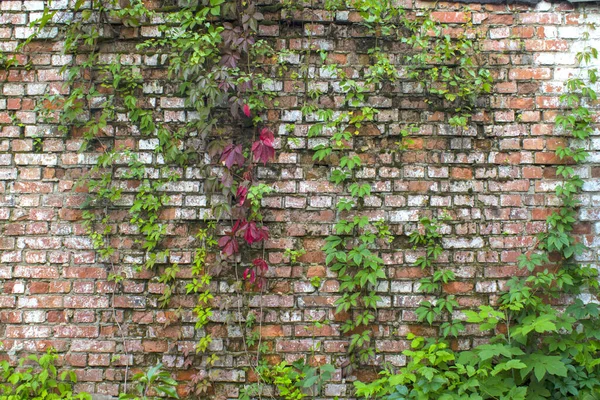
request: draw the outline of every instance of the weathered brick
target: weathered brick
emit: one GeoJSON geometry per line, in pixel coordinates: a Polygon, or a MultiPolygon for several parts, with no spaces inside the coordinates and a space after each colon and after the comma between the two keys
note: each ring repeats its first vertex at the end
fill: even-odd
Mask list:
{"type": "Polygon", "coordinates": [[[70,350],[73,352],[98,353],[111,353],[115,352],[116,348],[116,342],[112,341],[104,340],[92,340],[74,339],[71,343],[70,350]]]}

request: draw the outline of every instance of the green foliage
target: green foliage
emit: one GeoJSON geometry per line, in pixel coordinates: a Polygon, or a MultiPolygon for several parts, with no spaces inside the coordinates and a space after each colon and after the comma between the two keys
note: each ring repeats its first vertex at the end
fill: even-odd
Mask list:
{"type": "MultiPolygon", "coordinates": [[[[355,173],[362,165],[360,154],[350,151],[353,136],[358,134],[365,125],[374,121],[377,110],[365,105],[371,85],[377,90],[385,83],[394,83],[402,76],[380,45],[386,40],[401,41],[411,48],[403,60],[407,75],[426,91],[428,102],[437,108],[451,113],[448,123],[465,127],[478,97],[491,91],[492,76],[479,59],[476,39],[462,33],[455,37],[444,34],[445,26],[434,21],[428,12],[415,18],[389,0],[328,1],[325,6],[332,10],[344,8],[357,10],[362,19],[361,23],[375,38],[376,46],[368,51],[372,61],[363,76],[364,83],[354,77],[348,77],[344,70],[333,64],[322,65],[323,69],[340,80],[340,89],[345,93],[344,104],[349,111],[322,109],[307,100],[301,109],[305,115],[316,115],[318,122],[309,128],[308,137],[320,137],[326,132],[332,133],[328,144],[320,144],[315,147],[314,160],[320,163],[335,157],[340,161],[331,171],[329,180],[336,185],[344,185],[350,196],[340,196],[336,205],[338,214],[354,212],[359,214],[366,197],[371,196],[371,186],[358,180],[355,173]]],[[[374,290],[379,279],[385,278],[382,261],[374,251],[376,239],[391,243],[394,237],[384,224],[372,224],[364,217],[354,216],[352,220],[340,218],[335,227],[334,235],[328,237],[324,248],[327,265],[338,274],[342,296],[336,303],[337,312],[352,312],[352,318],[342,325],[342,332],[351,334],[351,364],[365,362],[375,354],[370,347],[370,324],[375,320],[378,298],[374,290]],[[363,330],[359,333],[353,333],[359,327],[363,330]]],[[[435,271],[434,264],[442,251],[437,222],[423,219],[424,233],[414,232],[409,239],[413,245],[426,247],[425,255],[418,258],[417,265],[431,273],[420,282],[421,291],[439,297],[443,285],[455,280],[454,272],[447,270],[435,271]]],[[[451,315],[458,305],[456,298],[451,295],[424,302],[416,311],[418,320],[432,324],[440,322],[440,331],[443,336],[456,336],[464,328],[461,322],[452,320],[451,315]]],[[[392,151],[405,150],[410,143],[408,136],[419,131],[419,126],[409,125],[400,132],[401,139],[392,151]]],[[[326,55],[323,51],[319,54],[324,62],[326,55]]],[[[471,24],[465,23],[465,32],[471,24]]]]}
{"type": "Polygon", "coordinates": [[[42,152],[43,148],[43,140],[41,137],[37,137],[37,136],[32,138],[33,142],[33,148],[34,152],[38,153],[42,152]]]}
{"type": "Polygon", "coordinates": [[[377,230],[373,232],[373,227],[366,217],[354,217],[352,221],[340,220],[335,226],[336,236],[329,236],[323,249],[326,255],[326,262],[332,270],[338,272],[338,278],[341,282],[340,289],[343,293],[342,297],[335,302],[337,313],[354,311],[355,317],[346,321],[341,328],[342,332],[351,334],[350,351],[353,362],[365,362],[375,354],[370,346],[371,338],[371,333],[369,329],[364,330],[360,333],[351,333],[360,327],[368,327],[374,322],[377,308],[377,304],[380,299],[375,290],[378,280],[385,278],[383,260],[374,253],[371,249],[378,237],[388,241],[392,239],[387,226],[381,222],[376,223],[377,230]]]}
{"type": "MultiPolygon", "coordinates": [[[[214,206],[211,214],[219,220],[232,214],[239,184],[248,188],[249,220],[262,221],[261,202],[272,186],[253,182],[251,169],[241,178],[227,175],[220,180],[210,172],[217,164],[205,163],[185,141],[196,136],[209,141],[207,152],[211,158],[225,148],[223,109],[247,116],[239,122],[240,132],[256,126],[273,95],[267,88],[272,83],[271,72],[263,70],[267,58],[278,60],[276,74],[305,81],[303,115],[316,123],[309,128],[308,138],[324,139],[314,149],[313,161],[330,166],[329,181],[345,190],[336,205],[338,220],[324,247],[327,265],[338,274],[342,296],[336,302],[336,311],[352,314],[340,329],[350,336],[350,363],[366,363],[375,356],[371,328],[377,317],[377,283],[387,277],[378,248],[392,244],[394,236],[384,221],[373,222],[360,213],[373,187],[360,178],[364,149],[355,147],[356,135],[376,122],[377,110],[368,105],[370,93],[407,76],[421,89],[432,109],[446,111],[448,124],[465,128],[480,96],[490,92],[492,77],[480,58],[477,38],[463,32],[452,38],[426,11],[414,17],[389,0],[327,0],[328,9],[354,8],[362,18],[362,26],[375,37],[375,46],[367,52],[371,60],[360,76],[350,76],[336,64],[327,64],[327,50],[316,50],[309,42],[300,68],[289,73],[285,60],[293,51],[276,52],[266,42],[253,39],[263,15],[253,4],[214,0],[203,2],[192,1],[159,14],[135,0],[120,9],[113,0],[76,1],[72,10],[82,16],[67,24],[64,54],[86,56],[81,64],[64,65],[68,95],[49,95],[46,99],[59,113],[46,112],[44,120],[56,123],[64,134],[74,128],[81,129],[85,143],[83,150],[93,147],[102,153],[91,172],[82,180],[91,193],[83,214],[85,227],[101,259],[112,262],[117,253],[110,240],[117,228],[109,210],[122,199],[122,189],[115,177],[136,182],[135,197],[129,209],[129,221],[140,235],[137,244],[146,256],[141,267],[160,271],[156,280],[166,287],[158,301],[166,307],[178,287],[179,265],[169,262],[171,250],[162,246],[168,229],[160,214],[170,200],[163,190],[181,177],[164,169],[149,168],[129,151],[112,147],[110,125],[123,116],[131,129],[158,141],[153,158],[170,167],[198,166],[206,180],[205,193],[220,193],[227,199],[214,206]],[[103,65],[99,58],[100,44],[104,39],[102,21],[119,20],[126,26],[137,27],[149,20],[161,21],[159,37],[140,44],[137,49],[158,54],[168,67],[171,81],[198,117],[177,128],[153,118],[153,107],[140,101],[144,80],[139,68],[115,61],[103,65]],[[342,110],[321,108],[322,91],[310,87],[312,54],[316,52],[323,71],[338,78],[343,97],[342,110]],[[401,73],[386,53],[385,41],[402,41],[409,49],[402,60],[407,69],[401,73]],[[101,111],[92,115],[87,112],[90,104],[97,103],[101,111]],[[235,35],[235,28],[243,28],[244,35],[235,35]]],[[[577,300],[561,314],[548,304],[565,293],[574,296],[598,289],[595,269],[576,265],[572,258],[584,251],[573,235],[578,195],[583,183],[571,166],[559,166],[557,173],[565,181],[555,189],[563,207],[548,218],[548,231],[540,235],[537,251],[520,257],[518,266],[532,274],[526,278],[512,278],[496,309],[486,305],[475,311],[460,310],[456,297],[443,293],[443,287],[457,280],[452,270],[435,265],[442,252],[440,224],[436,219],[421,219],[421,230],[410,233],[410,244],[425,251],[415,262],[427,275],[418,285],[427,298],[416,310],[417,319],[439,329],[442,340],[414,338],[411,349],[405,352],[409,363],[400,371],[384,371],[382,378],[370,384],[356,383],[357,395],[394,399],[486,399],[597,398],[597,362],[600,334],[598,306],[577,300]],[[489,343],[464,352],[454,352],[443,339],[458,335],[465,323],[474,324],[491,337],[489,343]],[[550,252],[561,254],[561,268],[550,265],[550,252]],[[464,311],[464,319],[452,318],[457,311],[464,311]]],[[[267,350],[251,313],[246,322],[245,346],[259,345],[253,367],[261,378],[276,385],[286,400],[318,395],[334,369],[330,366],[312,367],[303,362],[270,367],[259,357],[267,350]]],[[[196,296],[196,330],[204,330],[212,315],[210,286],[213,273],[219,273],[223,260],[219,258],[212,269],[206,263],[217,246],[216,223],[211,222],[197,232],[191,280],[184,285],[187,294],[196,296]]],[[[560,97],[571,113],[556,118],[557,126],[581,141],[592,133],[593,116],[583,104],[598,97],[584,79],[574,78],[567,82],[568,93],[560,97]]],[[[174,381],[158,366],[134,377],[137,392],[120,398],[176,397],[174,381]]],[[[560,160],[582,162],[588,155],[584,147],[562,147],[555,151],[560,160]]],[[[420,130],[416,124],[402,128],[394,152],[408,148],[408,136],[420,130]]],[[[240,398],[261,397],[262,380],[240,392],[240,398]]],[[[213,338],[201,331],[196,351],[205,352],[213,338]]],[[[588,49],[576,56],[581,63],[598,58],[596,49],[588,49]]],[[[40,32],[56,13],[46,9],[37,25],[40,32]]],[[[113,269],[109,276],[117,285],[123,281],[124,274],[113,269]]],[[[289,250],[285,252],[294,264],[303,250],[289,250]]],[[[588,82],[597,83],[597,70],[588,68],[588,82]]],[[[0,65],[7,67],[12,61],[0,53],[0,65]]],[[[301,5],[285,2],[285,10],[300,9],[301,5]]],[[[320,278],[314,277],[310,284],[320,287],[320,278]]]]}
{"type": "Polygon", "coordinates": [[[287,248],[286,248],[284,252],[284,256],[289,258],[291,263],[296,263],[300,257],[301,257],[306,254],[306,250],[305,249],[295,250],[287,248]]]}
{"type": "MultiPolygon", "coordinates": [[[[473,324],[488,337],[488,342],[465,351],[453,351],[443,339],[448,335],[441,324],[443,338],[425,339],[410,335],[411,349],[403,352],[409,362],[398,371],[384,370],[380,379],[368,384],[355,382],[357,395],[366,398],[434,400],[474,399],[529,400],[552,399],[600,399],[600,320],[600,304],[593,302],[584,303],[580,295],[598,296],[598,272],[587,266],[578,265],[574,258],[585,250],[573,234],[578,202],[576,195],[583,184],[571,166],[559,166],[556,174],[564,180],[556,187],[556,194],[561,203],[560,209],[547,218],[548,231],[539,235],[537,249],[518,258],[518,267],[530,274],[523,276],[514,276],[506,284],[508,289],[500,297],[496,308],[486,305],[480,306],[478,311],[464,309],[462,321],[446,320],[447,324],[473,324]],[[570,296],[573,304],[558,310],[552,302],[570,296]]],[[[418,258],[416,264],[432,273],[420,282],[422,291],[438,296],[435,300],[422,302],[417,311],[418,318],[433,325],[442,313],[450,314],[458,306],[450,296],[440,297],[439,286],[455,278],[452,273],[435,270],[434,261],[442,250],[438,243],[440,236],[435,222],[424,218],[422,232],[411,232],[410,241],[413,245],[425,248],[425,255],[418,258]]],[[[597,97],[592,85],[596,83],[596,69],[588,69],[589,85],[576,77],[567,82],[568,91],[561,99],[571,110],[556,119],[557,127],[577,140],[588,139],[593,129],[589,110],[579,104],[597,97]]],[[[587,155],[583,147],[562,147],[555,151],[560,160],[569,157],[576,162],[584,161],[587,155]]],[[[597,52],[589,49],[578,55],[578,60],[588,62],[597,58],[597,52]]]]}
{"type": "Polygon", "coordinates": [[[460,321],[453,320],[451,316],[453,312],[459,305],[454,295],[442,295],[442,284],[446,284],[456,281],[456,276],[452,270],[444,269],[436,269],[436,261],[443,251],[441,244],[440,224],[436,219],[422,218],[420,221],[422,229],[413,231],[409,235],[409,242],[415,248],[424,247],[424,254],[416,258],[415,265],[430,273],[419,281],[419,289],[426,294],[436,296],[436,300],[424,300],[415,311],[419,322],[426,322],[430,325],[442,321],[439,328],[442,337],[455,336],[465,328],[460,321]]]}
{"type": "MultiPolygon", "coordinates": [[[[357,10],[362,18],[362,22],[368,30],[376,36],[378,42],[382,39],[400,40],[410,46],[415,51],[406,55],[406,64],[409,68],[408,76],[416,81],[426,89],[426,93],[437,97],[447,104],[437,105],[444,110],[453,109],[454,113],[448,121],[451,125],[465,127],[478,97],[483,94],[490,93],[492,86],[492,77],[490,71],[483,66],[479,53],[477,37],[473,37],[468,34],[472,27],[471,21],[465,21],[458,35],[453,37],[446,33],[447,26],[432,19],[429,12],[415,18],[389,0],[348,0],[346,5],[357,10]]],[[[391,66],[388,59],[377,46],[368,52],[376,59],[367,74],[367,82],[379,83],[383,80],[393,80],[399,77],[395,68],[391,66]]],[[[433,105],[433,100],[428,97],[427,102],[433,105]]]]}
{"type": "Polygon", "coordinates": [[[0,361],[0,400],[27,400],[31,399],[42,400],[55,400],[64,399],[91,400],[91,396],[86,393],[73,394],[73,385],[76,381],[76,374],[70,370],[59,373],[56,363],[58,357],[53,349],[49,349],[46,353],[40,356],[32,355],[20,359],[16,368],[10,366],[9,361],[0,361]]]}
{"type": "Polygon", "coordinates": [[[247,199],[250,203],[251,207],[250,219],[261,221],[263,217],[260,212],[261,206],[261,201],[265,195],[271,193],[274,189],[270,186],[265,184],[259,183],[261,184],[251,186],[248,190],[247,199]]]}
{"type": "Polygon", "coordinates": [[[336,369],[330,364],[326,364],[319,366],[312,366],[306,363],[304,359],[300,359],[290,365],[283,361],[272,368],[265,377],[268,381],[273,383],[278,389],[281,396],[286,400],[301,400],[308,396],[314,397],[319,395],[322,389],[323,384],[330,379],[336,369]]]}
{"type": "Polygon", "coordinates": [[[146,371],[135,374],[132,378],[134,390],[131,394],[120,393],[119,400],[157,400],[163,398],[172,398],[179,399],[176,389],[177,383],[167,371],[162,370],[163,365],[159,363],[155,366],[150,368],[146,371]]]}

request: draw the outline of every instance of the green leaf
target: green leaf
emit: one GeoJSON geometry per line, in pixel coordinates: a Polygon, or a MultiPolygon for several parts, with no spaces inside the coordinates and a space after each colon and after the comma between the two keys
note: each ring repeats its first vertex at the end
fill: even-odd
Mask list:
{"type": "Polygon", "coordinates": [[[525,387],[517,387],[515,386],[511,388],[511,389],[505,396],[501,396],[499,400],[526,400],[527,392],[528,389],[525,387]]]}
{"type": "Polygon", "coordinates": [[[503,371],[506,371],[518,369],[522,369],[527,367],[528,366],[519,360],[515,359],[514,359],[507,362],[497,364],[495,368],[492,370],[491,375],[494,376],[503,371]]]}
{"type": "Polygon", "coordinates": [[[542,381],[547,374],[564,377],[566,377],[568,371],[564,362],[562,361],[560,356],[550,356],[537,353],[534,353],[520,359],[528,366],[521,370],[521,378],[524,378],[533,370],[535,376],[538,381],[542,381]]]}
{"type": "Polygon", "coordinates": [[[507,358],[512,358],[512,356],[525,354],[520,348],[502,344],[485,344],[477,347],[474,351],[478,352],[479,356],[483,361],[499,356],[503,356],[507,358]]]}

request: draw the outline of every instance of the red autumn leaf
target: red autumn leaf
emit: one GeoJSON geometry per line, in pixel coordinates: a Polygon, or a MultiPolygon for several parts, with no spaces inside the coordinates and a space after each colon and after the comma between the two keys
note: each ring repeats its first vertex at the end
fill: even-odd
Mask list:
{"type": "Polygon", "coordinates": [[[259,277],[256,283],[258,289],[262,290],[264,286],[265,288],[267,284],[267,282],[266,278],[261,276],[262,277],[259,277]]]}
{"type": "Polygon", "coordinates": [[[237,66],[238,62],[241,57],[241,55],[239,51],[232,49],[227,49],[223,51],[221,60],[220,61],[220,65],[230,68],[234,68],[237,66]]]}
{"type": "Polygon", "coordinates": [[[251,110],[248,104],[244,104],[243,107],[243,112],[248,118],[251,117],[251,110]]]}
{"type": "Polygon", "coordinates": [[[257,258],[253,260],[253,265],[257,267],[261,272],[262,273],[266,272],[268,269],[268,265],[266,261],[264,259],[260,258],[257,258]]]}
{"type": "Polygon", "coordinates": [[[267,128],[263,128],[260,133],[259,137],[261,141],[265,142],[266,145],[273,147],[274,143],[274,135],[272,131],[267,128]]]}
{"type": "Polygon", "coordinates": [[[254,157],[254,161],[257,162],[259,161],[266,165],[266,163],[274,158],[275,152],[273,148],[266,145],[261,141],[256,141],[252,146],[252,150],[254,157]]]}
{"type": "Polygon", "coordinates": [[[238,198],[238,203],[240,206],[244,204],[245,203],[248,192],[248,187],[240,185],[237,190],[236,195],[237,200],[238,198]]]}
{"type": "Polygon", "coordinates": [[[232,229],[232,235],[236,235],[238,232],[242,232],[246,229],[247,223],[245,219],[240,219],[242,220],[237,220],[232,229]]]}
{"type": "Polygon", "coordinates": [[[254,284],[256,275],[254,269],[248,268],[244,271],[243,278],[244,280],[249,278],[249,281],[254,284]]]}
{"type": "Polygon", "coordinates": [[[265,276],[268,269],[268,264],[264,259],[260,258],[255,258],[253,261],[253,266],[245,269],[243,276],[243,279],[247,280],[251,283],[255,285],[259,290],[266,286],[267,282],[265,276]]]}
{"type": "Polygon", "coordinates": [[[274,137],[272,132],[268,128],[263,128],[260,133],[259,140],[253,143],[252,147],[252,151],[254,158],[255,162],[259,161],[263,162],[264,165],[275,157],[274,142],[274,137]]]}
{"type": "Polygon", "coordinates": [[[221,249],[222,253],[226,255],[226,256],[230,256],[239,252],[239,245],[236,238],[232,234],[221,237],[218,242],[221,249]]]}
{"type": "Polygon", "coordinates": [[[261,229],[261,240],[267,240],[269,237],[269,232],[268,227],[264,226],[263,226],[259,229],[261,229]]]}
{"type": "Polygon", "coordinates": [[[259,228],[254,221],[249,221],[244,230],[244,240],[249,244],[263,240],[268,239],[268,229],[263,226],[259,228]]]}
{"type": "Polygon", "coordinates": [[[241,167],[244,163],[245,159],[242,153],[242,146],[240,145],[235,146],[232,144],[230,144],[225,147],[221,156],[220,160],[229,170],[235,164],[241,167]]]}

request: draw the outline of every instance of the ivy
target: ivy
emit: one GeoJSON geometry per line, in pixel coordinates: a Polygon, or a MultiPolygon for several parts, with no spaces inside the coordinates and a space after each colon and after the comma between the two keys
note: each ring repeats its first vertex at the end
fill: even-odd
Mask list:
{"type": "MultiPolygon", "coordinates": [[[[453,274],[435,269],[435,260],[442,252],[437,222],[429,219],[421,219],[421,230],[410,233],[410,243],[424,249],[425,254],[417,259],[416,264],[430,273],[421,281],[421,291],[435,295],[435,299],[423,301],[416,311],[418,319],[432,325],[438,323],[441,330],[440,338],[423,338],[410,335],[411,349],[403,352],[409,362],[397,371],[382,370],[381,378],[370,383],[355,382],[357,395],[365,398],[404,399],[594,399],[600,396],[600,373],[597,358],[600,347],[599,304],[595,301],[584,303],[581,296],[587,294],[598,295],[597,271],[578,264],[575,260],[585,249],[572,233],[577,220],[578,195],[583,182],[572,167],[564,165],[557,167],[557,176],[563,180],[555,189],[562,206],[547,218],[547,231],[540,234],[535,249],[518,257],[518,268],[528,271],[529,275],[512,277],[506,284],[507,290],[501,294],[497,306],[483,305],[477,310],[461,310],[462,318],[450,319],[458,304],[451,295],[442,296],[439,285],[454,280],[453,274]],[[472,325],[488,335],[488,342],[463,351],[452,350],[446,337],[459,335],[464,323],[472,325]],[[563,310],[556,308],[552,302],[567,295],[574,301],[563,310]]],[[[588,157],[583,145],[592,131],[591,112],[581,104],[595,98],[596,71],[588,68],[588,83],[576,77],[566,82],[569,92],[561,96],[561,101],[570,109],[556,120],[556,127],[576,139],[570,147],[560,147],[555,151],[558,159],[582,162],[588,157]]],[[[598,58],[595,50],[587,49],[577,57],[582,64],[598,58]]]]}
{"type": "MultiPolygon", "coordinates": [[[[213,316],[211,282],[225,270],[232,270],[236,280],[232,287],[241,300],[234,320],[243,336],[242,349],[259,381],[243,388],[239,398],[261,397],[265,384],[274,384],[285,399],[319,396],[324,382],[331,378],[335,368],[328,364],[314,366],[303,360],[271,366],[263,356],[271,350],[260,335],[263,312],[244,312],[246,293],[263,293],[269,289],[269,266],[264,244],[272,234],[264,222],[262,202],[274,189],[258,178],[258,170],[277,160],[275,130],[265,112],[275,100],[274,77],[289,77],[304,84],[304,99],[299,107],[305,122],[313,122],[306,136],[315,141],[313,162],[328,167],[328,180],[341,190],[335,205],[336,223],[323,248],[328,268],[337,274],[341,295],[335,303],[336,313],[348,315],[340,330],[349,339],[348,361],[343,365],[345,374],[375,359],[374,330],[381,301],[377,284],[387,278],[382,254],[395,241],[394,230],[385,221],[371,219],[364,209],[375,189],[362,176],[364,155],[370,150],[356,145],[364,129],[376,124],[379,111],[368,104],[372,93],[384,94],[401,79],[410,78],[422,91],[431,110],[444,111],[447,124],[466,129],[480,99],[491,91],[492,77],[479,53],[479,37],[469,35],[470,22],[454,37],[426,11],[414,17],[390,0],[326,1],[327,10],[355,10],[361,18],[360,27],[375,38],[375,45],[368,50],[369,65],[356,75],[329,61],[327,50],[315,47],[311,36],[302,54],[276,49],[258,37],[258,25],[265,17],[256,3],[223,0],[185,1],[177,7],[151,10],[140,0],[132,0],[122,8],[113,0],[76,1],[72,11],[78,16],[64,26],[64,53],[74,60],[60,71],[66,75],[64,94],[47,95],[43,121],[56,124],[64,135],[79,131],[83,139],[82,152],[99,152],[96,163],[78,185],[89,193],[83,214],[84,226],[100,258],[110,266],[110,279],[116,286],[143,269],[154,271],[163,290],[157,301],[168,308],[174,295],[181,294],[180,269],[167,242],[171,225],[162,213],[172,202],[167,192],[193,167],[199,169],[209,209],[196,230],[191,276],[184,284],[185,294],[196,297],[194,312],[198,354],[207,352],[212,340],[208,328],[213,316]],[[101,47],[114,20],[128,27],[138,27],[149,21],[159,21],[159,36],[140,43],[136,50],[166,66],[177,95],[196,116],[184,122],[169,124],[154,117],[153,105],[143,102],[145,77],[137,66],[101,59],[101,47]],[[126,210],[128,222],[137,235],[136,248],[144,255],[136,271],[123,271],[114,266],[120,255],[112,237],[119,228],[113,217],[116,210],[126,210]],[[115,145],[113,128],[120,124],[156,145],[148,160],[129,149],[115,145]],[[317,68],[339,81],[334,90],[343,95],[337,108],[325,108],[320,98],[329,94],[311,85],[312,69],[317,68]],[[386,47],[392,42],[403,42],[407,50],[399,61],[390,59],[386,47]],[[286,61],[295,56],[302,62],[296,69],[286,61]],[[131,203],[124,202],[128,190],[134,193],[131,203]]],[[[563,312],[552,308],[551,301],[565,295],[576,296],[598,290],[596,270],[575,263],[585,249],[573,234],[582,180],[571,165],[589,157],[584,144],[592,132],[593,115],[585,104],[596,99],[597,70],[588,68],[586,77],[567,80],[567,92],[559,98],[570,111],[556,118],[557,128],[572,134],[574,146],[558,147],[556,157],[564,163],[556,171],[563,182],[555,188],[561,207],[547,219],[548,230],[540,235],[534,250],[518,258],[518,265],[530,275],[510,279],[495,308],[485,304],[476,311],[462,310],[455,295],[445,293],[444,286],[458,281],[453,270],[439,267],[443,219],[421,218],[419,228],[409,233],[408,244],[423,251],[414,264],[426,275],[417,285],[426,298],[415,311],[418,321],[437,329],[440,338],[426,339],[410,335],[411,349],[404,352],[409,362],[400,370],[383,370],[381,378],[371,383],[355,382],[358,397],[400,399],[493,399],[592,398],[598,396],[598,350],[600,346],[597,305],[577,299],[563,312]],[[474,326],[489,337],[489,342],[467,351],[454,351],[450,343],[467,327],[474,326]]],[[[136,377],[139,398],[145,398],[149,387],[174,398],[173,381],[158,366],[136,377]]],[[[410,135],[420,133],[420,124],[406,124],[393,138],[397,147],[384,150],[393,153],[407,149],[410,135]]],[[[192,381],[194,394],[204,393],[210,383],[198,374],[192,381]]],[[[589,48],[576,56],[582,65],[598,58],[597,50],[589,48]]],[[[36,25],[40,33],[56,14],[47,10],[36,25]]],[[[292,263],[298,262],[304,250],[285,250],[292,263]]],[[[7,69],[17,61],[0,54],[0,64],[7,69]]],[[[282,3],[284,13],[302,8],[301,4],[282,3]]],[[[204,358],[208,367],[218,360],[214,354],[204,358]]],[[[318,290],[321,280],[314,276],[310,283],[318,290]]],[[[383,131],[382,139],[393,135],[383,131]]]]}

